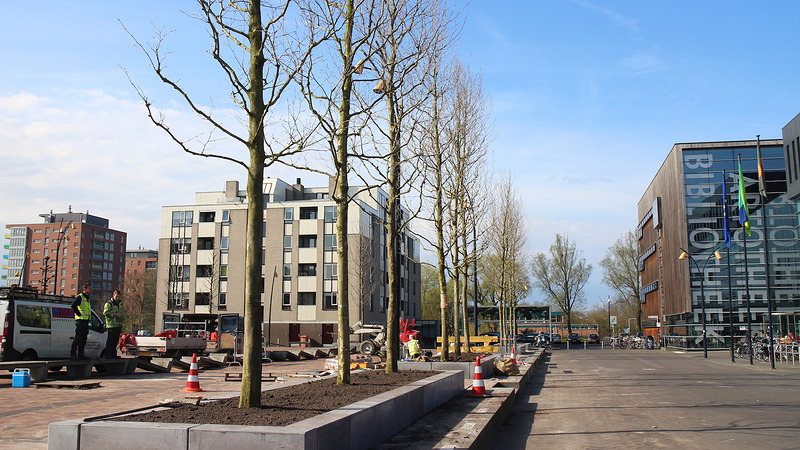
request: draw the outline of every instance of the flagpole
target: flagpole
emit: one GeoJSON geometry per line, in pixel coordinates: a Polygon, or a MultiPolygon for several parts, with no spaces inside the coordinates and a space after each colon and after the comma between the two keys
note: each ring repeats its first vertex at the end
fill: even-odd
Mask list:
{"type": "Polygon", "coordinates": [[[747,250],[747,237],[750,233],[749,214],[747,205],[746,194],[742,172],[741,163],[741,155],[739,152],[738,156],[739,190],[738,194],[739,222],[742,226],[742,232],[745,269],[745,278],[746,292],[745,296],[747,316],[747,336],[749,359],[750,365],[754,364],[753,360],[754,352],[752,338],[751,307],[750,298],[749,273],[747,250]]]}
{"type": "Polygon", "coordinates": [[[735,340],[732,293],[731,278],[730,253],[731,240],[730,231],[729,209],[728,198],[728,191],[726,182],[727,174],[723,169],[722,178],[722,194],[724,242],[726,246],[727,279],[728,283],[729,310],[730,336],[731,341],[730,352],[731,362],[735,362],[735,353],[734,355],[735,340]]]}
{"type": "Polygon", "coordinates": [[[764,176],[764,170],[760,146],[760,135],[757,135],[757,162],[758,176],[759,196],[762,207],[762,225],[764,237],[765,272],[766,276],[766,291],[768,311],[768,328],[770,361],[771,369],[775,370],[775,359],[773,342],[773,305],[771,295],[770,268],[769,259],[769,244],[767,226],[767,195],[764,176]]]}

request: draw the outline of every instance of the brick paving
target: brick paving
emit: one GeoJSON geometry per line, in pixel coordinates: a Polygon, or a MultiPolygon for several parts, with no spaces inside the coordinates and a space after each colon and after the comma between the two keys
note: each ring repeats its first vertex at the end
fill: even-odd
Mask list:
{"type": "MultiPolygon", "coordinates": [[[[174,371],[170,373],[158,374],[137,370],[135,374],[123,376],[104,376],[94,373],[89,382],[100,382],[100,387],[93,389],[40,388],[13,388],[11,372],[0,372],[0,449],[47,449],[48,423],[64,420],[102,415],[153,405],[167,399],[182,400],[189,395],[199,395],[210,397],[233,392],[238,394],[241,382],[223,380],[225,371],[240,371],[241,367],[233,366],[229,368],[213,368],[201,369],[199,374],[200,386],[205,392],[194,394],[180,392],[186,385],[188,371],[174,371]]],[[[286,375],[295,373],[322,371],[326,359],[265,363],[262,371],[293,381],[298,379],[286,375]]],[[[52,379],[65,379],[66,372],[52,379]]]]}

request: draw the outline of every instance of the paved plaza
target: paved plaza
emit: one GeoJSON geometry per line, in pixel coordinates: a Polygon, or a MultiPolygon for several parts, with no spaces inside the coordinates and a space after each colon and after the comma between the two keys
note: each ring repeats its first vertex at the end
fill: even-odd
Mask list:
{"type": "Polygon", "coordinates": [[[681,352],[654,350],[602,350],[598,347],[553,350],[526,387],[521,390],[515,409],[494,441],[493,449],[617,449],[626,448],[781,449],[800,448],[800,364],[794,366],[778,364],[772,371],[768,362],[758,362],[751,366],[748,361],[739,359],[733,364],[728,353],[711,351],[707,360],[701,352],[681,352]]]}

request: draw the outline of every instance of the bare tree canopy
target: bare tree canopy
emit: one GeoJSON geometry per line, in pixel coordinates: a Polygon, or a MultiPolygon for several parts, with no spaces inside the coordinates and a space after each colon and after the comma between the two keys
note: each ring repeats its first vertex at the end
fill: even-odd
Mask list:
{"type": "Polygon", "coordinates": [[[585,302],[583,290],[591,274],[592,268],[581,256],[582,252],[578,251],[574,242],[570,242],[569,238],[556,234],[555,241],[549,248],[549,257],[542,253],[537,254],[532,263],[532,275],[535,281],[535,286],[543,292],[551,303],[564,311],[567,322],[568,332],[572,332],[572,312],[580,308],[585,302]]]}
{"type": "Polygon", "coordinates": [[[251,0],[232,3],[222,0],[198,0],[199,13],[189,14],[205,27],[210,39],[209,54],[227,82],[220,84],[223,94],[217,93],[217,98],[230,98],[222,115],[214,107],[204,106],[205,99],[214,95],[192,93],[182,86],[180,75],[173,74],[166,62],[169,52],[162,48],[168,34],[157,29],[156,42],[144,45],[133,36],[135,43],[147,56],[150,67],[159,79],[173,90],[184,104],[209,126],[205,134],[182,136],[168,125],[164,112],[156,107],[141,88],[132,83],[144,103],[150,120],[166,133],[184,151],[192,155],[232,162],[244,168],[247,174],[247,196],[248,200],[245,263],[245,321],[243,367],[240,407],[260,407],[261,383],[263,308],[261,304],[262,272],[260,257],[262,246],[263,194],[264,168],[279,160],[303,151],[305,146],[302,140],[290,141],[283,132],[281,138],[265,133],[266,124],[271,112],[280,105],[283,96],[310,55],[312,50],[325,36],[309,40],[298,38],[294,28],[295,19],[301,12],[292,0],[266,2],[251,0]],[[233,149],[218,145],[220,140],[234,142],[233,149]],[[236,117],[231,126],[230,116],[236,117]]]}
{"type": "Polygon", "coordinates": [[[614,300],[617,306],[629,317],[637,317],[638,331],[642,330],[641,322],[642,318],[642,305],[640,301],[640,284],[638,256],[638,241],[634,233],[629,231],[624,234],[608,249],[606,254],[599,264],[603,271],[603,283],[614,291],[614,300]]]}

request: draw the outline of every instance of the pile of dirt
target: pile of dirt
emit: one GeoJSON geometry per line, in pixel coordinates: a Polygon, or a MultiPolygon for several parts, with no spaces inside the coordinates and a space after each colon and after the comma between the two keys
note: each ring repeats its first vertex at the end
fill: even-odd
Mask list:
{"type": "Polygon", "coordinates": [[[441,372],[435,371],[407,370],[394,373],[387,373],[381,370],[352,373],[350,385],[337,385],[335,377],[264,391],[261,398],[261,408],[238,408],[239,397],[232,398],[195,405],[184,405],[169,409],[127,416],[109,420],[124,421],[207,424],[225,424],[259,426],[285,426],[325,412],[331,411],[424,378],[432,376],[441,372]]]}

